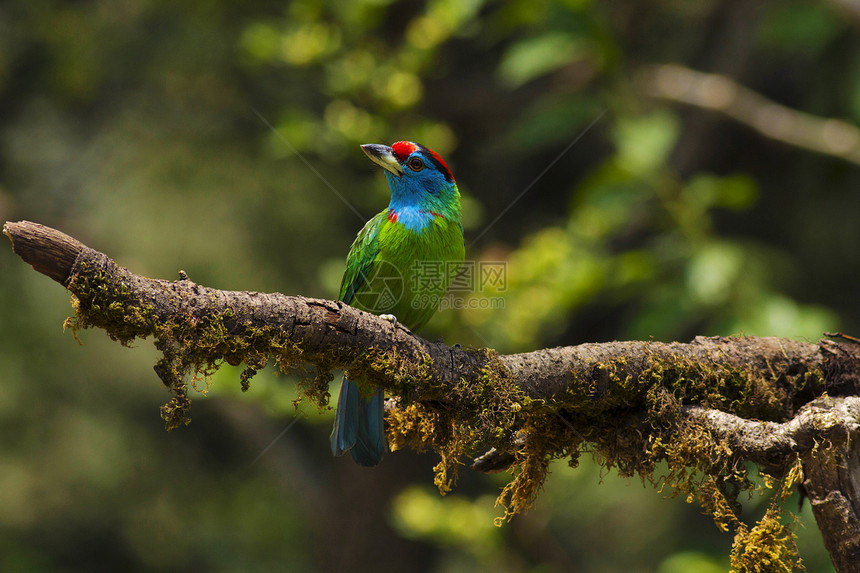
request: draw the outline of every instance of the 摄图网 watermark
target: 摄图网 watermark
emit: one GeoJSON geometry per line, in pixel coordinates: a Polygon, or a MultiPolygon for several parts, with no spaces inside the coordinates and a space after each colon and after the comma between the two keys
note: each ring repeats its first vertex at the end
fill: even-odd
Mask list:
{"type": "Polygon", "coordinates": [[[507,290],[507,263],[503,261],[466,261],[461,263],[452,261],[416,260],[406,272],[407,277],[394,265],[386,261],[378,261],[373,274],[363,277],[362,286],[353,293],[353,299],[358,306],[374,313],[380,314],[392,312],[407,292],[412,308],[437,308],[441,310],[455,309],[460,310],[496,310],[504,308],[505,300],[500,294],[507,290]],[[443,288],[447,283],[448,289],[443,288]]]}

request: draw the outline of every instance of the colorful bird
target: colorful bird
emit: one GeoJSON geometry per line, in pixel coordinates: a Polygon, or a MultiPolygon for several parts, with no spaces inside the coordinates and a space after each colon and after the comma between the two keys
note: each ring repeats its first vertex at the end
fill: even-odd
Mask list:
{"type": "MultiPolygon", "coordinates": [[[[413,331],[422,327],[438,309],[439,303],[463,261],[465,248],[461,220],[459,191],[449,168],[439,155],[424,146],[401,140],[389,146],[370,144],[361,146],[367,157],[384,169],[391,195],[389,206],[365,224],[348,253],[339,299],[354,307],[398,321],[413,331]]],[[[331,440],[333,454],[339,456],[349,451],[356,462],[365,466],[377,465],[388,448],[383,425],[383,390],[363,387],[345,376],[342,383],[331,440]]]]}

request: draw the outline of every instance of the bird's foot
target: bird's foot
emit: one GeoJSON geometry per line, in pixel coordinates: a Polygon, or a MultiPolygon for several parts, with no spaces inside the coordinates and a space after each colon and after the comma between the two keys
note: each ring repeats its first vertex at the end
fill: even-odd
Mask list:
{"type": "Polygon", "coordinates": [[[392,323],[392,325],[396,326],[397,324],[397,319],[395,315],[391,314],[382,314],[378,316],[382,319],[392,323]]]}

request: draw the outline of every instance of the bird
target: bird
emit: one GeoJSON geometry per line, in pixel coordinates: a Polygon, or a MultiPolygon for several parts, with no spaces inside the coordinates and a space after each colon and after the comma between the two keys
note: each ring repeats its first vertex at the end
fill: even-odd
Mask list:
{"type": "MultiPolygon", "coordinates": [[[[439,155],[425,146],[408,141],[398,141],[391,145],[365,144],[360,146],[371,161],[383,168],[390,192],[389,206],[369,220],[359,232],[348,253],[339,295],[339,301],[405,326],[413,332],[423,327],[437,310],[440,302],[464,261],[465,251],[459,190],[449,167],[439,155]]],[[[339,395],[331,438],[332,454],[342,457],[348,450],[357,464],[370,467],[377,465],[388,450],[384,427],[384,390],[361,385],[344,375],[339,395]]]]}

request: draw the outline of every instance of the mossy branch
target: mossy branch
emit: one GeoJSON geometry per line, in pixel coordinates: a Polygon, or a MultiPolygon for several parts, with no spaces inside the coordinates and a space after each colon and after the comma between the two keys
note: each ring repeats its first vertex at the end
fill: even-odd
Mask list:
{"type": "MultiPolygon", "coordinates": [[[[123,345],[151,335],[163,356],[154,369],[173,395],[161,411],[169,428],[187,423],[189,375],[209,375],[223,362],[246,365],[240,383],[246,388],[254,374],[273,358],[282,370],[303,369],[303,394],[326,405],[331,368],[344,368],[363,381],[383,386],[392,396],[387,418],[391,447],[434,448],[443,459],[437,467],[437,483],[443,493],[452,487],[462,455],[491,449],[473,465],[480,471],[510,470],[516,475],[500,496],[508,518],[533,504],[552,459],[567,458],[572,466],[584,450],[597,455],[605,465],[658,484],[668,484],[702,503],[722,527],[734,527],[737,533],[732,565],[739,571],[763,556],[789,565],[795,557],[791,533],[780,523],[776,509],[750,530],[741,522],[735,502],[738,492],[756,488],[746,461],[753,461],[778,479],[781,493],[802,479],[823,532],[830,520],[838,519],[842,531],[860,531],[858,506],[851,473],[833,478],[848,504],[834,504],[819,467],[809,468],[821,455],[840,468],[850,467],[852,440],[860,434],[856,399],[860,374],[860,344],[823,340],[815,344],[775,338],[696,338],[692,343],[616,342],[540,350],[524,354],[500,355],[490,349],[462,349],[420,339],[407,329],[335,301],[253,292],[222,291],[198,285],[182,273],[177,281],[150,279],[134,274],[105,255],[54,229],[25,221],[3,226],[16,254],[39,271],[63,285],[74,295],[75,315],[69,323],[73,330],[98,326],[123,345]],[[668,471],[655,477],[657,462],[667,462],[668,471]]],[[[836,564],[860,551],[860,535],[827,543],[836,564]]]]}

